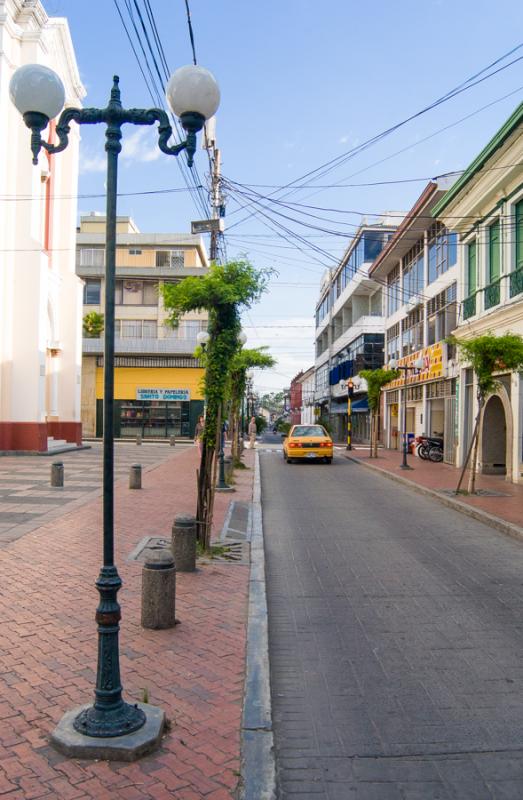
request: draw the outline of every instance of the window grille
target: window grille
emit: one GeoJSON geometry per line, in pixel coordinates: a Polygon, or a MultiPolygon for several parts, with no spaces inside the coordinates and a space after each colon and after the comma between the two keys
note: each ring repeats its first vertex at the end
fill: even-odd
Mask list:
{"type": "Polygon", "coordinates": [[[388,405],[397,404],[399,401],[399,392],[398,390],[395,390],[391,391],[386,391],[386,404],[388,405]]]}
{"type": "Polygon", "coordinates": [[[104,266],[105,256],[105,248],[80,248],[80,266],[104,266]]]}
{"type": "MultiPolygon", "coordinates": [[[[130,356],[115,356],[114,363],[114,367],[134,367],[138,368],[145,367],[170,368],[176,367],[199,368],[202,366],[199,360],[188,356],[169,356],[165,357],[145,356],[130,356]]],[[[96,360],[97,367],[104,367],[104,358],[101,354],[96,360]]]]}

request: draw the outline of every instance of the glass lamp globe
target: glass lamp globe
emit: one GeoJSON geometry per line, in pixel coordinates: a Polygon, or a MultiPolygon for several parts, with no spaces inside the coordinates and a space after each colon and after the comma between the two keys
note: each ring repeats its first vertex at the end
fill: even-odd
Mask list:
{"type": "Polygon", "coordinates": [[[242,346],[246,344],[247,340],[247,336],[245,332],[242,330],[239,334],[238,338],[240,343],[242,346]]]}
{"type": "Polygon", "coordinates": [[[423,358],[419,358],[415,360],[413,365],[415,369],[422,370],[423,370],[425,366],[424,360],[423,358]]]}
{"type": "Polygon", "coordinates": [[[171,76],[166,88],[166,99],[173,113],[180,118],[188,114],[197,114],[205,120],[213,116],[218,108],[220,100],[220,91],[217,83],[211,72],[201,66],[193,65],[186,65],[176,70],[171,76]]]}
{"type": "Polygon", "coordinates": [[[24,115],[30,112],[41,114],[49,120],[57,116],[63,108],[65,100],[65,92],[63,84],[59,76],[52,70],[42,65],[36,64],[26,64],[16,70],[10,80],[9,89],[10,98],[20,113],[24,115]]]}
{"type": "Polygon", "coordinates": [[[208,332],[204,331],[200,331],[196,336],[196,340],[198,345],[203,346],[207,344],[209,340],[210,337],[208,332]]]}
{"type": "Polygon", "coordinates": [[[393,370],[397,368],[398,363],[397,359],[393,359],[395,358],[389,360],[388,365],[389,369],[391,369],[393,370]]]}

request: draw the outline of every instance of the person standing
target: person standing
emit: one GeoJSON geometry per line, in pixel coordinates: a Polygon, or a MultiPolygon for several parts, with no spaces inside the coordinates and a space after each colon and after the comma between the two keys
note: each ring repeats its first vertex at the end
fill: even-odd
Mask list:
{"type": "Polygon", "coordinates": [[[255,447],[257,430],[256,421],[254,416],[252,416],[248,426],[249,442],[249,447],[254,450],[255,447]]]}

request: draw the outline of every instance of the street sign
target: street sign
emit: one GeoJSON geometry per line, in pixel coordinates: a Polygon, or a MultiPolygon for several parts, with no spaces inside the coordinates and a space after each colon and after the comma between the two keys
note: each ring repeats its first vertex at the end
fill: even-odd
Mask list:
{"type": "Polygon", "coordinates": [[[207,220],[199,220],[191,222],[191,230],[192,234],[197,234],[211,232],[222,232],[224,229],[224,223],[223,219],[209,219],[207,220]]]}

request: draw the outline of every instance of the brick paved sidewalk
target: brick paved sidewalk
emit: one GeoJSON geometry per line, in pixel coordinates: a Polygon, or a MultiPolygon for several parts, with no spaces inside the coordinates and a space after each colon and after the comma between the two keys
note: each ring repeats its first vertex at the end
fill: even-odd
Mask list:
{"type": "MultiPolygon", "coordinates": [[[[523,484],[508,483],[503,476],[487,475],[478,475],[476,484],[478,488],[490,494],[472,496],[460,495],[456,497],[450,490],[455,490],[459,480],[460,470],[448,464],[425,461],[414,455],[408,455],[408,463],[412,470],[401,470],[402,453],[395,450],[379,449],[377,459],[369,458],[369,447],[358,447],[349,452],[343,451],[344,455],[357,459],[368,466],[402,478],[414,484],[439,492],[444,496],[454,498],[472,508],[478,509],[500,519],[518,526],[523,526],[523,484]]],[[[463,483],[466,490],[468,475],[463,483]]]]}
{"type": "MultiPolygon", "coordinates": [[[[94,586],[101,560],[101,499],[97,497],[45,523],[0,550],[2,645],[0,656],[0,797],[14,800],[35,798],[157,800],[225,799],[234,797],[240,766],[240,729],[242,708],[249,569],[247,565],[212,562],[193,574],[177,575],[177,616],[182,623],[173,630],[148,632],[140,627],[141,565],[126,558],[145,535],[169,536],[175,513],[194,513],[197,452],[195,448],[172,454],[165,462],[145,473],[142,491],[130,491],[125,480],[116,485],[116,559],[124,584],[119,596],[122,607],[121,666],[125,699],[142,701],[145,690],[151,703],[162,707],[173,724],[160,750],[134,764],[81,761],[63,758],[48,745],[48,735],[65,711],[92,699],[95,679],[97,641],[94,619],[98,596],[94,586]]],[[[215,533],[220,531],[231,499],[251,501],[253,469],[236,474],[236,494],[216,496],[215,533]]],[[[246,462],[252,467],[252,454],[246,452],[246,462]]]]}

